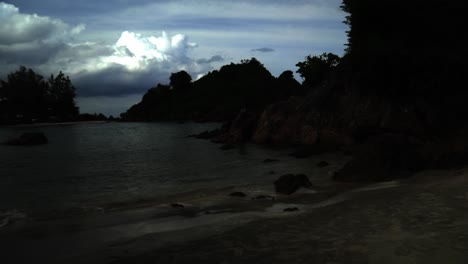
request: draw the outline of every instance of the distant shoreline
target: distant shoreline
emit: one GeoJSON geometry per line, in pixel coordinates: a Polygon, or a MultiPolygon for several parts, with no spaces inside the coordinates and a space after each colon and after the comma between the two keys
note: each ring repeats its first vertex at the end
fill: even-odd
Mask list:
{"type": "Polygon", "coordinates": [[[22,124],[18,124],[4,125],[0,125],[0,128],[5,127],[32,127],[51,126],[62,126],[66,125],[85,124],[90,124],[105,123],[114,122],[112,121],[75,121],[71,122],[50,122],[42,123],[22,124]]]}

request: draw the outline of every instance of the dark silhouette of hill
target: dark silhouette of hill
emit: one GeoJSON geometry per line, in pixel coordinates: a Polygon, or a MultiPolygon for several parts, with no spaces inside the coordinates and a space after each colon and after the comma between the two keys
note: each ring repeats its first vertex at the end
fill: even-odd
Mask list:
{"type": "Polygon", "coordinates": [[[350,13],[347,20],[350,27],[347,59],[349,76],[353,78],[353,85],[360,91],[385,97],[397,104],[415,109],[435,129],[445,128],[445,126],[457,126],[459,116],[466,116],[468,112],[464,102],[468,94],[464,86],[468,51],[467,47],[468,39],[460,30],[467,24],[465,19],[466,13],[465,3],[459,0],[443,1],[427,1],[417,0],[413,1],[391,0],[376,1],[368,0],[343,0],[343,9],[350,13]]]}
{"type": "Polygon", "coordinates": [[[294,94],[300,94],[302,88],[299,83],[295,80],[291,71],[286,71],[276,79],[257,59],[253,58],[237,64],[231,63],[207,74],[195,82],[191,82],[191,77],[184,71],[172,74],[169,85],[158,84],[144,95],[141,102],[131,107],[126,113],[122,114],[123,119],[129,121],[183,120],[207,120],[216,121],[233,119],[241,109],[257,112],[262,111],[266,105],[279,100],[283,100],[294,94]]]}
{"type": "Polygon", "coordinates": [[[294,155],[302,157],[326,151],[342,150],[354,154],[351,162],[335,175],[335,179],[343,181],[361,180],[366,181],[377,181],[408,176],[418,170],[430,168],[452,168],[456,166],[465,166],[468,162],[468,109],[466,105],[468,90],[464,86],[467,69],[467,39],[460,30],[465,24],[465,10],[463,1],[446,1],[344,0],[342,8],[349,13],[346,23],[350,26],[348,49],[344,57],[335,61],[332,55],[328,61],[326,54],[298,63],[300,74],[306,77],[303,84],[308,92],[304,98],[294,98],[267,106],[251,132],[250,116],[243,122],[235,120],[218,139],[233,144],[239,140],[251,139],[258,143],[284,143],[303,144],[307,146],[294,155]],[[319,65],[329,65],[330,72],[322,76],[319,65]]]}

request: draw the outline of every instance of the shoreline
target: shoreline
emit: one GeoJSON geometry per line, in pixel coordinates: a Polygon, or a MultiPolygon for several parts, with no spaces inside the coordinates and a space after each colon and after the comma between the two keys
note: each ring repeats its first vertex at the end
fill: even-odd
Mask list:
{"type": "Polygon", "coordinates": [[[68,125],[85,124],[96,124],[113,122],[115,121],[74,121],[72,122],[56,122],[58,123],[51,122],[41,123],[21,124],[11,124],[0,125],[0,128],[4,128],[27,127],[33,127],[52,126],[64,126],[68,125]]]}
{"type": "Polygon", "coordinates": [[[464,170],[426,171],[419,173],[414,179],[404,180],[398,186],[394,182],[372,185],[360,189],[350,190],[352,198],[340,199],[332,198],[332,202],[324,201],[324,206],[309,205],[313,209],[287,217],[258,219],[230,230],[192,241],[151,248],[151,241],[157,237],[156,235],[134,241],[127,256],[119,256],[112,264],[141,263],[191,263],[195,261],[203,263],[394,263],[465,263],[468,259],[466,248],[468,244],[468,204],[468,194],[466,190],[468,183],[468,171],[464,170]],[[138,247],[145,247],[147,252],[139,252],[138,247]],[[464,204],[460,205],[460,199],[465,200],[464,204]],[[440,174],[447,176],[441,179],[440,174]]]}
{"type": "MultiPolygon", "coordinates": [[[[443,171],[426,171],[406,180],[356,186],[343,191],[331,190],[312,192],[301,192],[288,196],[277,196],[275,200],[252,200],[252,193],[246,198],[231,197],[226,194],[222,199],[215,202],[209,197],[194,198],[181,202],[185,208],[175,208],[168,204],[155,204],[137,208],[129,208],[77,217],[16,224],[7,229],[0,229],[0,246],[8,252],[15,252],[26,245],[30,254],[23,261],[20,256],[7,256],[19,263],[26,263],[35,257],[52,258],[48,263],[154,263],[192,263],[195,259],[204,263],[241,262],[278,263],[288,260],[294,263],[311,263],[306,261],[312,259],[317,263],[330,263],[331,257],[337,263],[363,263],[408,263],[410,259],[423,258],[421,248],[435,247],[433,237],[441,236],[445,241],[464,228],[468,228],[468,210],[459,211],[453,201],[466,200],[464,206],[468,209],[468,194],[466,190],[468,183],[468,169],[443,171]],[[286,212],[282,210],[296,206],[300,211],[286,212]],[[404,247],[408,240],[412,241],[409,249],[404,247]],[[432,236],[429,240],[425,234],[430,231],[432,236]],[[448,223],[451,227],[448,234],[446,227],[448,223]],[[376,242],[385,244],[377,247],[376,242]],[[440,178],[441,174],[448,176],[440,178]]],[[[467,255],[454,250],[450,256],[455,260],[468,259],[467,255]]],[[[444,250],[460,245],[451,243],[438,245],[444,250]]],[[[462,238],[462,245],[468,245],[468,236],[462,238]]]]}

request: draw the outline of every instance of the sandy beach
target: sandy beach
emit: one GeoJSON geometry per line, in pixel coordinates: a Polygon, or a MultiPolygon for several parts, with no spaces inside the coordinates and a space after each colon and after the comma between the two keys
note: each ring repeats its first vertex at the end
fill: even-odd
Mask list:
{"type": "Polygon", "coordinates": [[[247,197],[230,197],[229,189],[201,197],[179,197],[182,208],[168,203],[158,204],[145,203],[137,208],[124,207],[110,211],[95,212],[85,215],[52,219],[21,220],[0,230],[0,246],[3,263],[28,263],[39,260],[46,263],[286,263],[465,263],[468,259],[468,191],[468,169],[444,171],[425,171],[408,180],[366,185],[339,185],[316,191],[304,190],[290,196],[279,196],[272,193],[275,199],[253,199],[259,194],[246,191],[247,197]],[[291,212],[284,212],[285,208],[298,208],[291,212]]]}

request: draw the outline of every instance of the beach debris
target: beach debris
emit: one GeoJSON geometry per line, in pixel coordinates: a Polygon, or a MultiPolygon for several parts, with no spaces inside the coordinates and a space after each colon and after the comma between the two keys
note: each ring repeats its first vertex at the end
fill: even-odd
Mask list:
{"type": "Polygon", "coordinates": [[[291,207],[283,209],[283,212],[292,212],[299,211],[299,208],[297,207],[291,207]]]}
{"type": "Polygon", "coordinates": [[[20,137],[9,140],[4,143],[7,145],[22,145],[20,146],[36,145],[47,144],[48,140],[44,133],[40,132],[35,132],[33,133],[23,133],[20,137]]]}
{"type": "Polygon", "coordinates": [[[237,197],[246,197],[247,195],[245,193],[241,192],[234,192],[230,194],[230,196],[237,197]]]}
{"type": "Polygon", "coordinates": [[[264,160],[263,163],[268,163],[279,162],[279,160],[277,159],[272,159],[268,158],[264,160]]]}
{"type": "Polygon", "coordinates": [[[310,188],[313,186],[312,185],[308,178],[305,174],[288,174],[281,176],[279,179],[274,182],[276,192],[279,193],[289,195],[295,192],[300,188],[310,188]]]}
{"type": "Polygon", "coordinates": [[[176,208],[185,208],[185,206],[183,204],[179,203],[173,203],[172,202],[171,207],[176,208]]]}
{"type": "Polygon", "coordinates": [[[326,161],[319,161],[321,162],[317,163],[317,167],[321,168],[329,166],[329,163],[326,161]]]}

